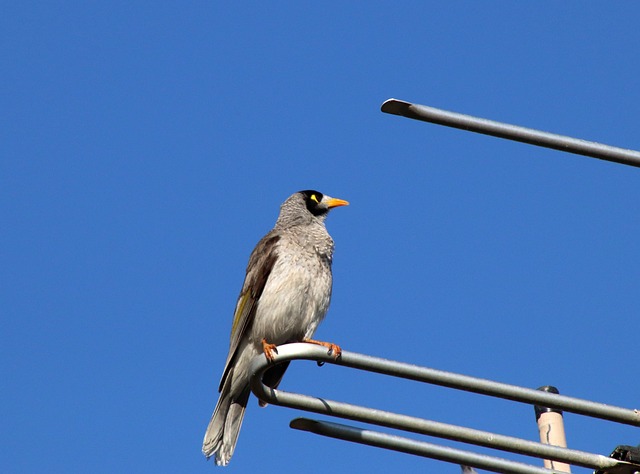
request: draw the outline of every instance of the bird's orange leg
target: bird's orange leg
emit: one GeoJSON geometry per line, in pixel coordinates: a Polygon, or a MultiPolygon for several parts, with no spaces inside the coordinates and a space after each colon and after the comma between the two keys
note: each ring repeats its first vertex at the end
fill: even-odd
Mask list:
{"type": "Polygon", "coordinates": [[[303,339],[303,342],[319,345],[328,348],[328,353],[329,355],[333,354],[335,359],[337,359],[341,356],[342,350],[338,345],[332,343],[310,339],[303,339]]]}
{"type": "Polygon", "coordinates": [[[269,362],[273,362],[273,361],[278,353],[277,350],[277,345],[273,344],[267,342],[266,338],[263,338],[261,342],[262,342],[263,350],[266,357],[269,362]]]}

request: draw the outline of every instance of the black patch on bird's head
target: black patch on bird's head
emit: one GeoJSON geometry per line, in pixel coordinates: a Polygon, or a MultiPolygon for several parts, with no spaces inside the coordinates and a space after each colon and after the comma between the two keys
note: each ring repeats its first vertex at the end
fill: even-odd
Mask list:
{"type": "Polygon", "coordinates": [[[313,190],[305,190],[299,192],[303,197],[307,208],[313,215],[317,216],[326,214],[329,210],[326,205],[320,204],[323,198],[323,194],[317,191],[313,190]]]}

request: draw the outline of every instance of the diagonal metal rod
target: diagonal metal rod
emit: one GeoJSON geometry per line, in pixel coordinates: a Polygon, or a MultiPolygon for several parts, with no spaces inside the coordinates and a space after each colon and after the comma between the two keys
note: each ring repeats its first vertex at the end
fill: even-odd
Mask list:
{"type": "Polygon", "coordinates": [[[329,437],[396,451],[474,467],[500,473],[525,474],[567,474],[562,472],[495,457],[410,439],[398,436],[336,423],[312,420],[303,418],[296,418],[290,424],[291,428],[310,432],[329,437]]]}
{"type": "Polygon", "coordinates": [[[470,131],[512,140],[571,153],[597,158],[604,160],[632,166],[640,167],[640,152],[636,151],[551,133],[462,114],[394,99],[389,99],[381,105],[382,112],[470,131]]]}

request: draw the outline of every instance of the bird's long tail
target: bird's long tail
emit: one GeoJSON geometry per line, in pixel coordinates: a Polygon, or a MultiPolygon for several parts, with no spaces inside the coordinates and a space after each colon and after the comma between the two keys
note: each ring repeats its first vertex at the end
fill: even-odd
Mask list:
{"type": "Polygon", "coordinates": [[[204,438],[202,450],[207,458],[214,456],[216,464],[224,466],[228,464],[234,452],[240,430],[244,416],[250,393],[249,386],[237,397],[232,397],[230,391],[232,377],[228,377],[223,387],[217,404],[210,421],[204,438]]]}

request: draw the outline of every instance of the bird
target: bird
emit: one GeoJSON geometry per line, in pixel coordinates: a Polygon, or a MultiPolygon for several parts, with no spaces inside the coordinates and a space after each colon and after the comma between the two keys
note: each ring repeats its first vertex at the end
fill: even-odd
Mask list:
{"type": "MultiPolygon", "coordinates": [[[[332,290],[332,264],[334,243],[325,226],[325,220],[330,210],[336,207],[349,205],[348,201],[331,197],[314,190],[303,190],[295,193],[286,199],[282,205],[274,227],[257,244],[250,256],[243,285],[236,304],[231,332],[229,351],[219,386],[219,398],[204,437],[202,450],[207,459],[214,457],[216,465],[226,466],[233,455],[250,394],[250,365],[252,360],[262,353],[271,361],[275,356],[277,345],[293,342],[309,342],[327,347],[330,354],[337,358],[342,351],[338,345],[311,339],[329,307],[332,290]]],[[[263,376],[263,384],[276,389],[289,363],[284,363],[268,369],[263,376]]],[[[266,406],[265,402],[259,401],[261,406],[266,406]]]]}

